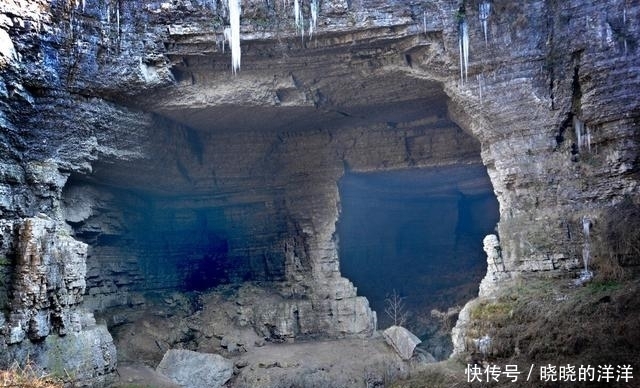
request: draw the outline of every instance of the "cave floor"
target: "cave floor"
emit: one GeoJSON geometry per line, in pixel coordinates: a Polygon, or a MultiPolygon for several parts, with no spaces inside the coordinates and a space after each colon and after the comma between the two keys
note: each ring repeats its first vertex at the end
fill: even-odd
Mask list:
{"type": "MultiPolygon", "coordinates": [[[[408,378],[412,370],[424,365],[424,361],[414,360],[407,362],[402,361],[392,348],[386,344],[381,335],[377,334],[370,338],[357,339],[319,340],[290,343],[269,343],[245,353],[231,357],[235,365],[234,377],[227,385],[239,388],[252,387],[281,387],[285,386],[324,387],[381,386],[403,377],[408,378]]],[[[118,380],[114,387],[149,387],[169,388],[177,386],[149,366],[144,364],[127,361],[120,364],[118,370],[118,380]]]]}
{"type": "MultiPolygon", "coordinates": [[[[273,342],[252,342],[256,335],[239,331],[226,333],[222,328],[231,326],[223,319],[240,306],[221,303],[219,294],[207,294],[204,308],[187,319],[176,316],[167,318],[156,306],[147,308],[156,311],[156,320],[146,311],[138,321],[120,326],[115,337],[120,339],[120,347],[126,340],[131,347],[119,350],[119,387],[173,387],[152,369],[167,346],[191,348],[199,351],[222,354],[235,363],[235,373],[227,385],[231,387],[378,387],[429,387],[480,386],[468,383],[465,368],[474,364],[485,370],[487,366],[517,365],[520,371],[535,365],[531,381],[518,381],[519,386],[539,387],[541,366],[590,365],[596,368],[600,365],[631,365],[637,370],[640,352],[640,280],[602,280],[597,278],[577,286],[571,278],[533,278],[519,279],[503,287],[491,297],[475,299],[470,306],[470,320],[466,329],[468,350],[457,358],[430,364],[420,353],[408,362],[403,362],[378,334],[366,339],[316,340],[277,343],[273,342]],[[160,327],[192,336],[194,342],[167,342],[167,333],[158,331],[160,327]],[[484,352],[473,348],[473,338],[491,337],[491,344],[484,352]],[[228,336],[235,336],[237,342],[246,344],[235,349],[220,346],[228,336]],[[202,327],[195,331],[194,315],[208,323],[209,333],[202,327]],[[154,352],[145,353],[145,349],[154,348],[154,352]],[[165,342],[155,342],[159,338],[165,338],[165,342]]],[[[162,299],[165,304],[180,305],[179,296],[162,299]]],[[[491,386],[514,386],[511,381],[503,379],[491,386]]],[[[638,386],[631,384],[614,384],[609,386],[638,386]]],[[[181,308],[173,307],[174,312],[181,308]]]]}
{"type": "Polygon", "coordinates": [[[382,386],[402,377],[408,377],[411,371],[434,360],[422,350],[409,362],[404,362],[384,340],[379,332],[370,337],[337,339],[295,338],[270,339],[254,331],[255,315],[251,312],[256,305],[283,298],[274,287],[246,283],[242,285],[222,286],[204,293],[163,292],[146,295],[137,305],[112,309],[102,317],[109,326],[118,350],[118,377],[114,387],[175,387],[172,383],[154,370],[168,349],[187,349],[205,353],[217,353],[229,359],[235,364],[234,375],[227,385],[233,387],[323,387],[382,386]]]}

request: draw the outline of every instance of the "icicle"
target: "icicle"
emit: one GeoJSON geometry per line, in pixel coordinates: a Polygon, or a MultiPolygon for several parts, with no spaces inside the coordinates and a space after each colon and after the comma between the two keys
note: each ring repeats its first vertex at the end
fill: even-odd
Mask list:
{"type": "Polygon", "coordinates": [[[107,4],[106,13],[107,20],[107,24],[110,24],[110,8],[109,4],[107,4]]]}
{"type": "Polygon", "coordinates": [[[229,13],[230,23],[230,37],[231,37],[230,41],[232,60],[232,70],[234,74],[240,69],[241,61],[240,38],[240,0],[228,0],[229,13]]]}
{"type": "Polygon", "coordinates": [[[487,21],[490,14],[491,5],[492,4],[487,1],[485,1],[479,4],[479,17],[482,23],[485,41],[486,45],[488,41],[487,36],[487,21]]]}
{"type": "Polygon", "coordinates": [[[460,23],[459,49],[460,54],[461,78],[462,84],[467,81],[468,67],[469,43],[468,29],[467,25],[466,20],[463,19],[460,23]]]}
{"type": "Polygon", "coordinates": [[[586,280],[591,278],[592,274],[589,270],[590,254],[590,231],[591,221],[587,216],[583,216],[582,220],[583,228],[584,239],[583,254],[583,261],[584,267],[583,274],[580,276],[586,280]]]}
{"type": "Polygon", "coordinates": [[[476,76],[478,83],[479,96],[481,103],[483,99],[482,97],[483,79],[483,78],[482,74],[477,74],[476,76]]]}
{"type": "MultiPolygon", "coordinates": [[[[626,8],[627,7],[623,8],[623,28],[626,28],[626,8]]],[[[625,35],[624,44],[624,54],[626,57],[627,51],[627,40],[625,35]]]]}
{"type": "Polygon", "coordinates": [[[426,36],[427,32],[427,26],[426,11],[423,11],[423,32],[426,36]]]}
{"type": "Polygon", "coordinates": [[[573,118],[573,124],[576,137],[576,144],[579,151],[581,151],[586,148],[590,153],[591,149],[591,137],[590,130],[588,126],[584,124],[584,122],[575,116],[573,118]]]}
{"type": "Polygon", "coordinates": [[[119,8],[120,10],[120,6],[119,1],[116,5],[116,14],[117,30],[119,35],[120,29],[120,13],[119,8]]]}
{"type": "Polygon", "coordinates": [[[590,233],[591,221],[586,215],[582,217],[582,226],[584,238],[583,249],[582,253],[583,259],[583,263],[584,267],[581,271],[578,280],[577,278],[574,282],[575,285],[581,285],[588,281],[593,277],[593,273],[589,270],[590,256],[590,233]]]}
{"type": "Polygon", "coordinates": [[[294,0],[294,16],[295,20],[296,30],[300,31],[302,39],[304,36],[304,24],[303,15],[299,0],[294,0]]]}
{"type": "Polygon", "coordinates": [[[467,79],[468,66],[469,46],[469,41],[468,30],[466,22],[466,20],[463,25],[463,50],[464,56],[465,78],[465,82],[467,79]]]}
{"type": "Polygon", "coordinates": [[[225,45],[227,42],[230,46],[231,44],[231,30],[229,27],[225,27],[224,32],[223,31],[224,38],[222,46],[222,51],[224,54],[225,50],[225,45]]]}
{"type": "Polygon", "coordinates": [[[464,68],[463,55],[462,42],[462,38],[460,35],[459,40],[459,48],[460,68],[460,73],[461,83],[464,83],[464,68]]]}
{"type": "Polygon", "coordinates": [[[574,129],[576,137],[576,141],[578,148],[578,150],[581,150],[582,146],[582,121],[578,119],[578,118],[574,116],[573,121],[574,129]]]}
{"type": "Polygon", "coordinates": [[[304,16],[301,10],[300,11],[300,24],[299,28],[301,36],[302,43],[304,40],[304,16]]]}
{"type": "Polygon", "coordinates": [[[84,14],[85,10],[85,0],[82,0],[82,11],[84,14]]]}
{"type": "Polygon", "coordinates": [[[309,27],[309,33],[310,37],[312,37],[314,30],[317,29],[317,24],[318,10],[319,6],[318,4],[318,0],[311,0],[310,8],[311,14],[311,21],[309,27]]]}

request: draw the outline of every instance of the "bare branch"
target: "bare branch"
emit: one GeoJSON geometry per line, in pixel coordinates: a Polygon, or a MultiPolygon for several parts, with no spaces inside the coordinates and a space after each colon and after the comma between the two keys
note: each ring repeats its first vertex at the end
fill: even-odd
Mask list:
{"type": "Polygon", "coordinates": [[[385,299],[385,313],[392,321],[394,325],[402,326],[406,325],[408,316],[404,303],[405,298],[400,296],[394,288],[392,293],[387,295],[385,299]]]}

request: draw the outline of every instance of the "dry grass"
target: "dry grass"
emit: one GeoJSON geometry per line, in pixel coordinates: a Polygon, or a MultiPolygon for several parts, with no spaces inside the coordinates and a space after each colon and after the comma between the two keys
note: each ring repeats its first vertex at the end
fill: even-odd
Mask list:
{"type": "Polygon", "coordinates": [[[63,383],[58,379],[53,377],[40,374],[30,365],[21,368],[18,364],[14,364],[7,370],[0,370],[0,387],[33,388],[63,388],[63,383]]]}
{"type": "Polygon", "coordinates": [[[442,388],[465,387],[465,374],[464,370],[466,366],[456,360],[449,359],[441,362],[431,364],[424,366],[422,370],[414,376],[407,379],[397,381],[391,384],[390,388],[442,388]]]}
{"type": "MultiPolygon", "coordinates": [[[[518,370],[526,370],[532,365],[615,365],[632,364],[635,369],[640,363],[640,280],[610,281],[592,281],[580,287],[573,286],[570,279],[530,279],[505,290],[494,299],[478,301],[471,311],[471,321],[467,333],[474,339],[489,334],[493,342],[487,355],[481,354],[470,347],[469,352],[461,358],[462,363],[480,363],[486,365],[519,365],[518,370]]],[[[570,384],[543,385],[536,374],[531,381],[514,384],[508,380],[501,380],[500,384],[467,384],[463,367],[455,366],[450,359],[445,370],[439,368],[426,370],[408,380],[397,382],[393,387],[403,388],[432,387],[541,387],[575,386],[570,384]]],[[[606,386],[617,387],[639,386],[632,384],[612,383],[606,386]]],[[[604,386],[594,381],[580,386],[597,387],[604,386]]]]}

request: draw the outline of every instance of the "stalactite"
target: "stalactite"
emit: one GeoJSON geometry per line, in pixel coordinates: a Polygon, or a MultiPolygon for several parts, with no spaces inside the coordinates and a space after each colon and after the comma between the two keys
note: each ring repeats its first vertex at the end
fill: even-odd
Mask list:
{"type": "Polygon", "coordinates": [[[240,69],[241,63],[240,34],[240,0],[228,0],[229,13],[230,23],[231,37],[230,41],[232,61],[232,70],[234,74],[240,69]]]}

